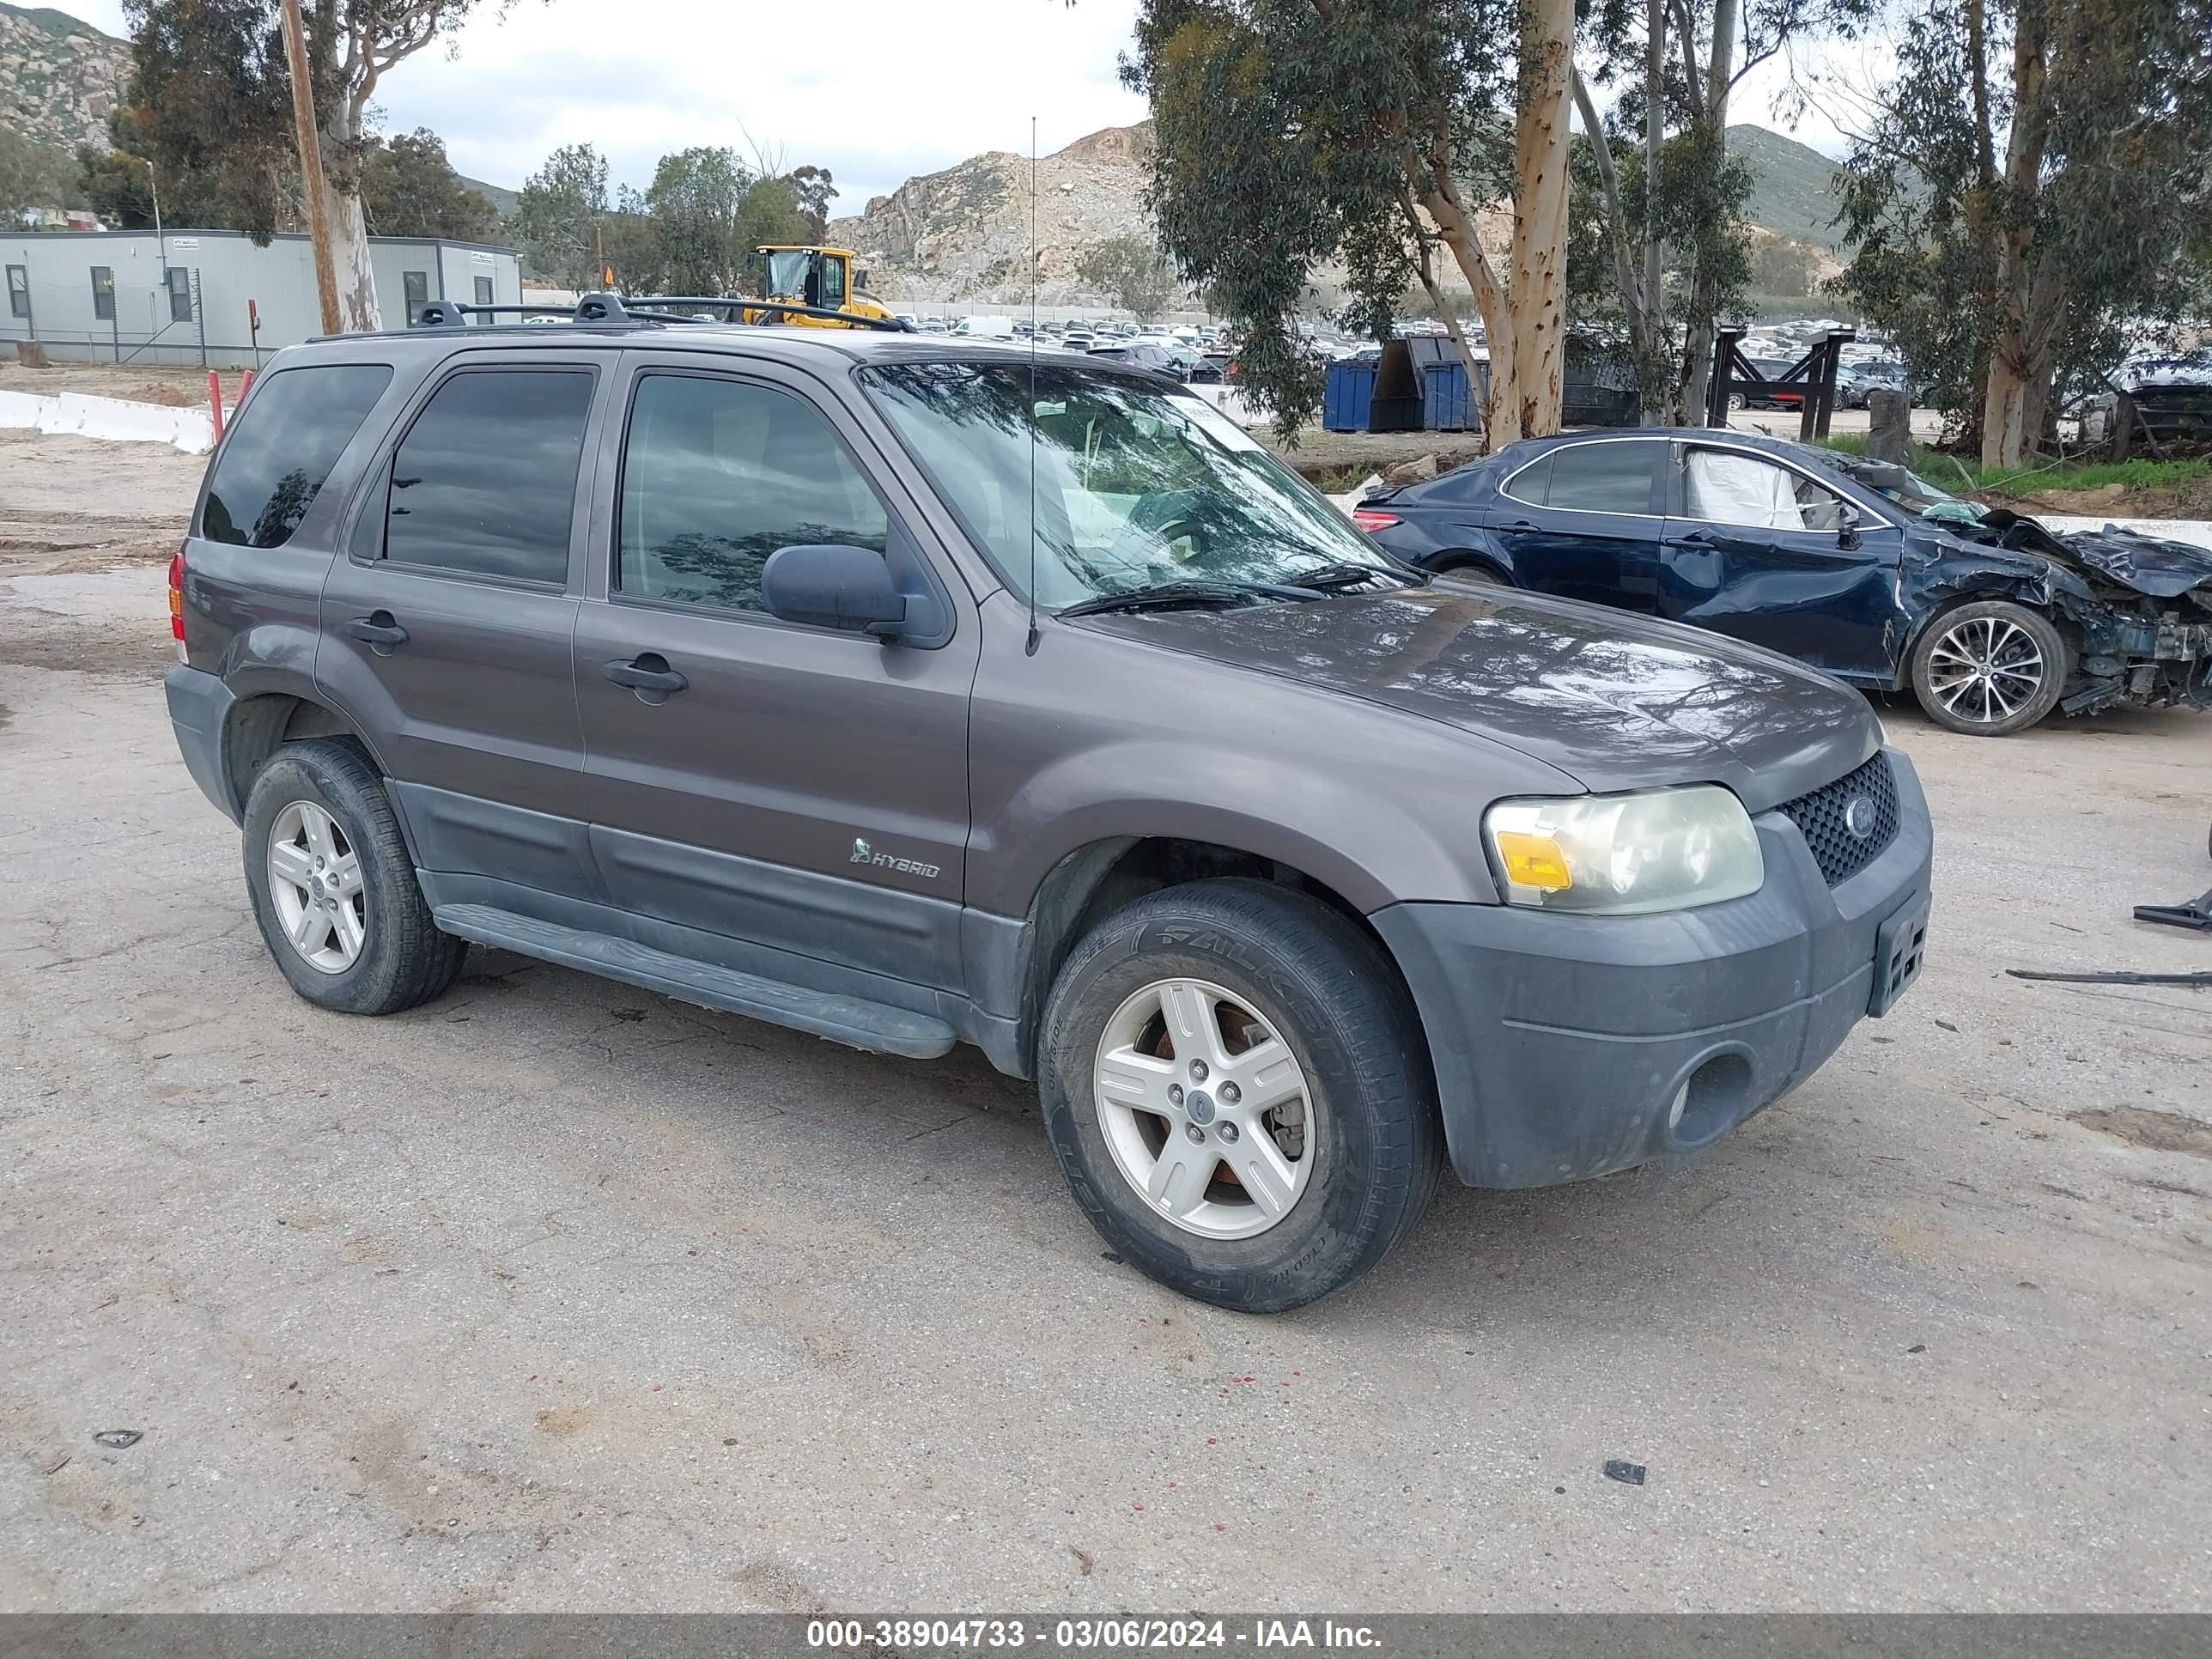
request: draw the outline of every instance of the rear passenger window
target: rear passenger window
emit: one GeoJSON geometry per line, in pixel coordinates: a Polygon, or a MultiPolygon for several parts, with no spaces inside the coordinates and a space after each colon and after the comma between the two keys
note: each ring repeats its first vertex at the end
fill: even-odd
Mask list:
{"type": "Polygon", "coordinates": [[[1650,442],[1607,442],[1567,447],[1553,453],[1546,504],[1554,508],[1628,514],[1650,514],[1654,459],[1660,447],[1650,442]]]}
{"type": "Polygon", "coordinates": [[[621,502],[618,587],[623,594],[657,600],[763,611],[759,574],[769,556],[787,544],[839,544],[885,550],[888,529],[886,513],[836,433],[817,410],[794,396],[766,386],[695,376],[651,375],[639,383],[625,443],[621,502]]]}
{"type": "Polygon", "coordinates": [[[301,523],[338,458],[392,380],[392,369],[384,365],[332,365],[284,369],[261,379],[223,444],[209,488],[199,533],[208,539],[260,548],[282,547],[301,523]]]}
{"type": "Polygon", "coordinates": [[[442,384],[410,428],[394,457],[387,501],[384,553],[388,561],[470,574],[559,585],[565,580],[578,467],[595,377],[585,370],[465,370],[442,384]]]}

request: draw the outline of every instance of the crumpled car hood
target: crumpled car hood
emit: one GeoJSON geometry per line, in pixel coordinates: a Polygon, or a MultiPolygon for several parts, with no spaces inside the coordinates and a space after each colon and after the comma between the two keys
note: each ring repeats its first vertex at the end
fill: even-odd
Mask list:
{"type": "Polygon", "coordinates": [[[1753,645],[1652,618],[1514,589],[1463,586],[1445,581],[1427,588],[1231,609],[1100,615],[1085,622],[1122,636],[1300,681],[1465,728],[1546,762],[1598,793],[1709,780],[1729,785],[1753,812],[1795,798],[1850,772],[1880,744],[1880,728],[1863,696],[1817,671],[1753,645]]]}
{"type": "Polygon", "coordinates": [[[2197,586],[2212,584],[2212,550],[2108,524],[2102,530],[2052,533],[2066,556],[2116,583],[2154,598],[2174,598],[2197,586]]]}
{"type": "Polygon", "coordinates": [[[1923,528],[1936,532],[1942,551],[1983,557],[1994,553],[2047,562],[2079,580],[2102,582],[2154,599],[2170,599],[2200,589],[2196,596],[2212,609],[2212,550],[2108,524],[2100,531],[2054,532],[2039,520],[2000,507],[1972,524],[1923,520],[1923,528]]]}

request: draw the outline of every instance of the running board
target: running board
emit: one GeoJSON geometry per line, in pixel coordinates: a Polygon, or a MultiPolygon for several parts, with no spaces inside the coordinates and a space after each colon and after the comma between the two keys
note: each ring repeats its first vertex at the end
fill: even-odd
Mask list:
{"type": "Polygon", "coordinates": [[[939,1018],[863,1000],[815,991],[668,953],[608,935],[574,929],[483,905],[454,904],[435,907],[432,918],[441,930],[476,943],[499,947],[642,988],[686,1003],[740,1014],[864,1049],[921,1060],[949,1053],[957,1039],[952,1026],[939,1018]]]}

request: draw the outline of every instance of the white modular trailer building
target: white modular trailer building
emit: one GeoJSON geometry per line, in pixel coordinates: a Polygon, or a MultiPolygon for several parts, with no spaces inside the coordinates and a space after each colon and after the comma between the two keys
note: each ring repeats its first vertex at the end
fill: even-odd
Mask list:
{"type": "MultiPolygon", "coordinates": [[[[285,233],[260,247],[240,232],[174,228],[100,232],[1,233],[0,354],[14,341],[35,340],[50,358],[222,368],[255,367],[272,351],[322,332],[309,239],[285,233]]],[[[372,237],[371,260],[385,326],[401,327],[430,299],[514,306],[522,303],[519,257],[513,248],[441,240],[372,237]]]]}

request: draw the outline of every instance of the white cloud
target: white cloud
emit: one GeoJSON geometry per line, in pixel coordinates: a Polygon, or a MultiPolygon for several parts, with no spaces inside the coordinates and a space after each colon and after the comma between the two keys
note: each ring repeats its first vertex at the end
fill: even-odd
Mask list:
{"type": "MultiPolygon", "coordinates": [[[[845,0],[837,6],[757,10],[712,0],[661,0],[641,12],[587,0],[520,0],[501,18],[489,5],[460,31],[450,58],[434,47],[394,69],[379,88],[378,102],[388,130],[434,129],[461,173],[515,187],[558,145],[588,142],[610,157],[617,180],[643,185],[660,154],[692,145],[726,144],[831,168],[841,193],[833,210],[852,213],[912,174],[941,169],[983,149],[1026,150],[1032,114],[1046,153],[1101,128],[1144,119],[1145,102],[1117,84],[1116,55],[1129,44],[1134,0],[960,0],[957,5],[918,8],[907,0],[845,0]]],[[[119,0],[68,0],[64,9],[113,33],[125,32],[119,0]]]]}

